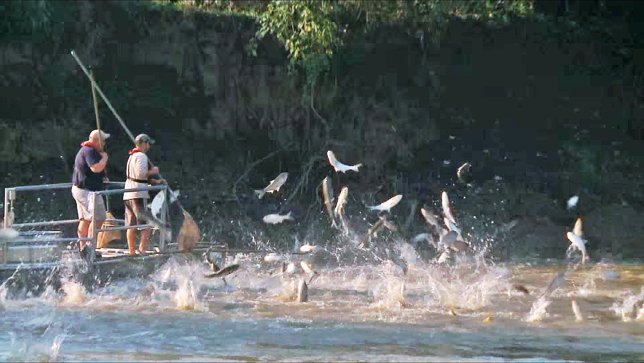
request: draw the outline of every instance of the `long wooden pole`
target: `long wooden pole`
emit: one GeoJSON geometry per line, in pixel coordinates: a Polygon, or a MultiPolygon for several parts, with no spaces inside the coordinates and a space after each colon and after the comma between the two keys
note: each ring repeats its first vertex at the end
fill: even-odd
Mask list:
{"type": "Polygon", "coordinates": [[[88,71],[84,65],[80,60],[74,51],[72,49],[71,54],[75,59],[85,74],[93,83],[95,89],[107,105],[119,122],[133,143],[135,141],[135,137],[127,127],[122,119],[117,112],[113,107],[99,86],[93,79],[88,71]]]}
{"type": "MultiPolygon", "coordinates": [[[[96,126],[99,133],[99,147],[101,151],[105,152],[105,146],[101,134],[101,128],[99,111],[98,106],[98,101],[96,95],[96,90],[95,88],[96,84],[93,76],[93,72],[94,71],[90,70],[90,76],[92,95],[95,114],[96,122],[96,126]]],[[[106,207],[108,213],[110,211],[109,196],[106,196],[106,207]]],[[[104,170],[105,177],[107,177],[107,166],[104,170]]]]}
{"type": "Polygon", "coordinates": [[[101,135],[101,130],[100,119],[96,94],[94,76],[93,78],[93,73],[90,69],[90,73],[89,77],[91,82],[91,86],[93,101],[94,108],[96,121],[96,125],[97,129],[99,132],[99,144],[101,151],[104,151],[104,147],[103,142],[101,135]]]}

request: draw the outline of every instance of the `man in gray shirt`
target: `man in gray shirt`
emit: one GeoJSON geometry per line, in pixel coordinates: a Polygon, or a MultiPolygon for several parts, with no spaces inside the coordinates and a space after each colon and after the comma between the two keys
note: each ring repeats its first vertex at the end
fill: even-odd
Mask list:
{"type": "MultiPolygon", "coordinates": [[[[130,150],[126,170],[127,179],[125,185],[125,189],[129,189],[145,187],[149,184],[161,184],[165,182],[163,179],[151,179],[151,177],[159,174],[159,167],[152,167],[146,154],[154,142],[147,134],[139,134],[135,139],[135,148],[130,150]]],[[[136,192],[126,192],[123,197],[125,208],[125,218],[126,226],[138,225],[146,223],[146,211],[149,194],[147,191],[138,191],[136,192]]],[[[129,251],[130,255],[140,254],[145,255],[151,232],[151,228],[140,228],[141,236],[138,251],[135,250],[135,245],[137,233],[137,229],[128,229],[126,233],[129,251]]]]}

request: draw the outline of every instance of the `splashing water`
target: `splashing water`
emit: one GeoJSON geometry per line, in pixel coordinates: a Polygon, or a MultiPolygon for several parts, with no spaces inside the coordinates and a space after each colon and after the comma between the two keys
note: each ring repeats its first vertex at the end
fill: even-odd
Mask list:
{"type": "Polygon", "coordinates": [[[530,311],[527,316],[526,319],[527,322],[539,322],[548,316],[547,309],[553,301],[544,296],[537,299],[533,304],[530,311]]]}
{"type": "Polygon", "coordinates": [[[70,280],[62,281],[62,289],[64,293],[64,297],[60,304],[72,305],[76,305],[84,303],[87,299],[86,290],[84,286],[80,283],[76,281],[70,280]]]}
{"type": "MultiPolygon", "coordinates": [[[[484,251],[472,257],[453,253],[448,263],[440,264],[422,257],[411,245],[394,240],[394,244],[386,245],[376,240],[368,251],[351,245],[329,246],[314,256],[306,256],[320,274],[309,286],[309,303],[299,303],[294,300],[295,284],[302,276],[286,277],[276,272],[280,265],[265,262],[260,254],[239,254],[228,258],[243,267],[227,277],[227,285],[219,278],[207,279],[203,276],[210,272],[206,264],[190,259],[171,258],[148,278],[117,281],[89,291],[71,280],[63,282],[62,291],[47,290],[43,295],[11,300],[0,290],[0,301],[6,308],[0,316],[0,329],[9,333],[0,336],[0,360],[191,360],[257,360],[302,361],[357,360],[361,361],[498,360],[502,358],[539,361],[563,359],[594,360],[609,351],[613,360],[634,360],[641,356],[641,338],[644,334],[644,326],[636,320],[644,314],[638,302],[644,298],[644,290],[634,295],[633,286],[641,290],[643,271],[640,267],[614,265],[570,271],[556,293],[539,299],[537,292],[545,290],[551,278],[565,267],[522,264],[496,265],[484,258],[484,251]],[[575,296],[583,310],[585,320],[575,324],[569,296],[575,296]],[[510,287],[519,282],[529,293],[511,292],[510,287]],[[631,319],[628,324],[622,323],[622,311],[631,319]],[[615,271],[605,278],[604,270],[615,271]],[[561,340],[569,342],[562,348],[561,340]]],[[[284,260],[297,262],[302,256],[284,253],[284,260]]],[[[257,237],[256,245],[269,245],[257,237]]]]}
{"type": "Polygon", "coordinates": [[[611,306],[611,310],[626,323],[633,320],[641,320],[642,308],[644,308],[644,286],[639,294],[627,293],[627,294],[622,303],[616,302],[611,306]]]}

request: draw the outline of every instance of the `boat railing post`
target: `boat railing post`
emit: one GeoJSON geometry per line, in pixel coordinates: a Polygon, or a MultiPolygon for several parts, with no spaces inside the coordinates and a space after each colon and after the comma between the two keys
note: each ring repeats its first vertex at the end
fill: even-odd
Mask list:
{"type": "Polygon", "coordinates": [[[5,229],[9,227],[9,189],[5,188],[4,199],[3,212],[4,210],[3,216],[4,214],[3,223],[3,228],[5,228],[5,229]]]}
{"type": "MultiPolygon", "coordinates": [[[[3,220],[3,228],[8,228],[9,224],[9,191],[6,187],[5,190],[3,212],[4,217],[3,220]]],[[[2,241],[2,246],[0,246],[2,250],[2,258],[1,260],[2,264],[6,264],[7,245],[7,241],[2,241]]]]}
{"type": "MultiPolygon", "coordinates": [[[[168,220],[167,215],[169,200],[168,189],[166,185],[163,190],[159,191],[164,194],[164,202],[161,207],[160,216],[163,226],[166,226],[166,221],[168,220]]],[[[160,252],[165,252],[166,246],[169,241],[166,241],[167,232],[165,228],[160,228],[159,248],[160,252]]]]}
{"type": "Polygon", "coordinates": [[[95,258],[95,249],[97,245],[97,237],[96,217],[97,197],[102,197],[96,192],[91,192],[90,196],[90,201],[93,207],[92,211],[91,234],[90,246],[85,247],[92,247],[88,251],[90,254],[90,261],[93,262],[95,258]]]}

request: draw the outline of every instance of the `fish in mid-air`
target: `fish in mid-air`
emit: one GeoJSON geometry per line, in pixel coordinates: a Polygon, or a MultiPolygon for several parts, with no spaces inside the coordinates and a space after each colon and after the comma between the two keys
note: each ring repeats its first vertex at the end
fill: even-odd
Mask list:
{"type": "Polygon", "coordinates": [[[314,270],[310,263],[311,262],[306,261],[302,260],[304,261],[300,261],[300,266],[304,272],[310,276],[309,280],[306,285],[310,285],[312,282],[319,274],[316,270],[314,270]]]}
{"type": "Polygon", "coordinates": [[[522,284],[514,283],[516,284],[512,284],[512,288],[515,290],[520,292],[526,295],[529,295],[530,293],[528,289],[523,285],[522,284]]]}
{"type": "Polygon", "coordinates": [[[359,173],[359,169],[362,165],[362,163],[357,164],[353,165],[348,165],[344,164],[337,160],[333,151],[329,150],[328,152],[327,150],[327,155],[329,162],[336,172],[341,172],[345,173],[347,171],[351,170],[359,173]]]}
{"type": "Polygon", "coordinates": [[[220,277],[222,278],[237,271],[240,267],[240,265],[238,264],[232,264],[230,265],[225,267],[213,272],[214,273],[204,275],[205,278],[209,278],[220,277]]]}
{"type": "Polygon", "coordinates": [[[554,291],[562,285],[565,281],[565,271],[560,271],[562,272],[557,273],[550,282],[546,289],[544,291],[540,296],[540,297],[548,299],[554,291]]]}
{"type": "Polygon", "coordinates": [[[261,189],[255,191],[255,192],[260,200],[267,193],[278,192],[283,185],[286,181],[288,177],[288,172],[281,172],[275,179],[271,180],[265,188],[261,189]]]}
{"type": "Polygon", "coordinates": [[[385,211],[388,211],[399,203],[403,197],[404,196],[399,194],[380,204],[375,206],[369,206],[367,207],[371,210],[385,211]]]}
{"type": "Polygon", "coordinates": [[[335,216],[341,218],[342,218],[344,207],[347,201],[348,193],[348,187],[344,186],[341,190],[334,211],[335,216]]]}
{"type": "Polygon", "coordinates": [[[297,294],[296,298],[297,302],[303,303],[308,301],[308,286],[305,280],[301,279],[298,284],[297,287],[297,294]]]}
{"type": "Polygon", "coordinates": [[[285,215],[275,214],[270,214],[266,215],[263,217],[263,221],[268,224],[278,224],[283,222],[286,220],[295,220],[292,216],[292,212],[287,212],[289,213],[285,215]]]}
{"type": "Polygon", "coordinates": [[[577,218],[575,225],[572,232],[567,232],[566,236],[571,243],[572,244],[568,247],[567,254],[571,251],[575,249],[579,250],[582,255],[582,264],[585,264],[586,260],[588,260],[588,256],[585,244],[586,244],[586,240],[583,237],[582,225],[581,218],[577,218]]]}
{"type": "Polygon", "coordinates": [[[378,219],[367,231],[367,232],[362,239],[359,245],[363,248],[368,248],[369,246],[370,239],[372,236],[376,236],[379,230],[381,230],[384,226],[384,219],[378,219]]]}
{"type": "Polygon", "coordinates": [[[322,250],[319,246],[315,245],[312,245],[308,243],[305,244],[299,247],[299,251],[302,253],[316,253],[322,250]]]}
{"type": "Polygon", "coordinates": [[[457,176],[458,180],[464,183],[465,183],[471,167],[471,163],[467,162],[464,163],[464,164],[460,166],[457,170],[457,176]]]}
{"type": "Polygon", "coordinates": [[[578,304],[577,303],[575,299],[571,299],[571,306],[576,319],[575,318],[576,322],[582,322],[584,319],[578,304]]]}
{"type": "Polygon", "coordinates": [[[446,192],[444,190],[441,194],[441,201],[444,217],[448,219],[453,223],[456,224],[456,221],[454,217],[453,213],[451,209],[449,198],[446,192]]]}
{"type": "Polygon", "coordinates": [[[284,260],[284,257],[275,253],[270,253],[264,256],[264,262],[269,263],[273,263],[280,262],[284,260]]]}
{"type": "Polygon", "coordinates": [[[567,200],[567,209],[571,209],[575,207],[577,204],[579,200],[579,197],[576,195],[574,195],[567,200]]]}
{"type": "Polygon", "coordinates": [[[336,228],[338,227],[335,220],[334,216],[332,202],[333,204],[333,191],[330,178],[327,175],[323,180],[321,185],[323,197],[323,201],[332,223],[332,227],[336,228]]]}

